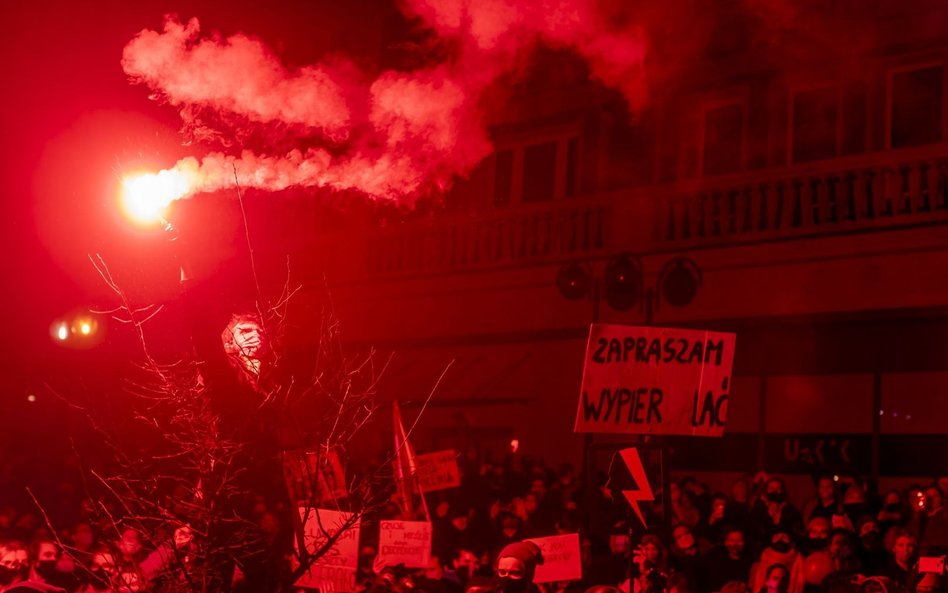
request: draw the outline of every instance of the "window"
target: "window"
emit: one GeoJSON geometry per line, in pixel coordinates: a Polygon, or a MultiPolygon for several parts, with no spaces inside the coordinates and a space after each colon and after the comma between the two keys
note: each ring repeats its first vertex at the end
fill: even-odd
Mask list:
{"type": "Polygon", "coordinates": [[[744,130],[744,111],[741,104],[733,104],[706,110],[704,117],[703,170],[704,175],[713,175],[731,173],[740,171],[742,167],[742,154],[744,130]]]}
{"type": "Polygon", "coordinates": [[[584,159],[590,156],[584,153],[581,137],[575,127],[568,129],[529,133],[529,137],[506,142],[506,148],[498,149],[494,154],[494,181],[493,202],[495,206],[503,206],[544,202],[575,196],[582,192],[583,180],[581,174],[584,159]]]}
{"type": "Polygon", "coordinates": [[[524,168],[522,202],[530,203],[553,200],[555,191],[556,169],[556,157],[557,147],[555,142],[548,142],[527,146],[524,151],[524,168]]]}
{"type": "Polygon", "coordinates": [[[865,86],[856,84],[846,87],[843,92],[842,105],[843,128],[842,147],[842,155],[859,154],[865,152],[867,148],[868,93],[865,86]]]}
{"type": "Polygon", "coordinates": [[[793,141],[792,152],[793,163],[800,163],[836,157],[837,149],[838,92],[836,87],[826,87],[798,93],[793,100],[792,137],[793,141]]]}
{"type": "Polygon", "coordinates": [[[943,103],[943,66],[933,66],[894,73],[891,79],[891,112],[890,143],[892,148],[896,148],[921,145],[940,141],[942,137],[943,103]]]}
{"type": "Polygon", "coordinates": [[[578,188],[579,148],[579,138],[570,138],[567,145],[565,192],[566,197],[575,196],[578,192],[578,188]]]}
{"type": "Polygon", "coordinates": [[[603,173],[605,189],[609,190],[646,185],[652,181],[655,160],[655,143],[653,130],[645,122],[635,123],[620,122],[609,131],[606,161],[603,173]]]}
{"type": "Polygon", "coordinates": [[[494,205],[508,205],[511,200],[513,173],[513,151],[508,149],[506,150],[499,150],[495,154],[494,205]]]}

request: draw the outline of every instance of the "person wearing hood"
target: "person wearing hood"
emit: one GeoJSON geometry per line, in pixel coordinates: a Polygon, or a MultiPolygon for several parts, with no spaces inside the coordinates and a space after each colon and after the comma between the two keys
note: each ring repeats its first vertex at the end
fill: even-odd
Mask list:
{"type": "Polygon", "coordinates": [[[762,552],[758,563],[751,569],[750,590],[758,593],[766,584],[770,567],[777,564],[783,565],[787,569],[789,578],[787,593],[802,593],[805,582],[803,571],[803,556],[796,548],[792,534],[786,531],[777,531],[773,535],[768,546],[762,552]]]}
{"type": "Polygon", "coordinates": [[[821,516],[815,516],[808,522],[806,532],[807,538],[800,547],[802,552],[807,555],[826,549],[829,543],[830,532],[832,531],[830,520],[821,516]]]}
{"type": "Polygon", "coordinates": [[[543,564],[543,557],[540,549],[535,543],[528,541],[521,541],[506,545],[499,554],[495,566],[495,572],[498,583],[498,589],[503,593],[536,593],[540,590],[533,583],[537,565],[543,564]]]}

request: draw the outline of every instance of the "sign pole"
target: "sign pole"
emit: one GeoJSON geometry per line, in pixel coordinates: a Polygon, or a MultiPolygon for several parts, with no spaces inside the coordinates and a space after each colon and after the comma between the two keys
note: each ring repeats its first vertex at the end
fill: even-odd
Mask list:
{"type": "MultiPolygon", "coordinates": [[[[660,463],[663,516],[663,523],[665,528],[667,541],[671,542],[674,518],[670,494],[671,476],[670,450],[666,437],[660,436],[657,439],[659,445],[660,463]]],[[[650,288],[645,291],[645,326],[652,326],[654,322],[654,313],[657,295],[654,289],[650,288]]]]}
{"type": "MultiPolygon", "coordinates": [[[[593,475],[593,450],[594,434],[590,432],[583,435],[583,448],[584,454],[583,459],[584,465],[583,472],[585,477],[586,507],[585,515],[586,531],[587,536],[591,535],[592,527],[592,522],[591,503],[594,490],[593,475]]],[[[591,323],[598,324],[600,320],[601,294],[601,289],[599,279],[593,276],[592,281],[590,297],[592,302],[591,323]]]]}

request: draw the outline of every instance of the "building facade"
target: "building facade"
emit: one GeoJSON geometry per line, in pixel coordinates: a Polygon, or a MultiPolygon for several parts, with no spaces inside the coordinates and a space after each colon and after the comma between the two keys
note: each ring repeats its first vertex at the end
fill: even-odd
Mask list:
{"type": "Polygon", "coordinates": [[[804,476],[819,470],[850,471],[891,483],[948,473],[948,52],[946,7],[936,2],[832,2],[832,22],[851,21],[860,43],[813,60],[822,49],[811,39],[794,37],[764,45],[749,31],[728,32],[654,89],[642,111],[631,113],[618,94],[589,81],[575,58],[553,51],[538,57],[538,75],[515,88],[505,110],[491,122],[496,150],[436,207],[383,226],[372,225],[318,238],[309,301],[323,300],[326,285],[349,344],[395,352],[378,385],[380,394],[417,410],[433,390],[415,445],[421,450],[473,446],[500,451],[516,438],[524,451],[555,461],[581,461],[583,438],[573,433],[586,336],[590,322],[718,329],[737,332],[737,350],[726,437],[718,440],[673,439],[675,471],[724,475],[761,470],[804,476]],[[615,295],[615,263],[634,276],[630,296],[615,295]],[[579,278],[579,298],[565,298],[557,279],[579,278]],[[811,42],[809,57],[796,60],[795,47],[811,42]]]}

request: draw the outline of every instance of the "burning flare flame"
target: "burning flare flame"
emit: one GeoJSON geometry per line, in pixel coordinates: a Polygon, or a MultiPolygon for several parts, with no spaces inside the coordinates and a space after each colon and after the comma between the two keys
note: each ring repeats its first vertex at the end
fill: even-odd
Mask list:
{"type": "Polygon", "coordinates": [[[157,173],[149,173],[127,176],[122,181],[122,193],[121,200],[124,211],[129,218],[141,224],[149,224],[163,221],[165,212],[171,202],[187,195],[191,189],[191,183],[188,177],[182,172],[172,169],[161,171],[157,173]]]}

